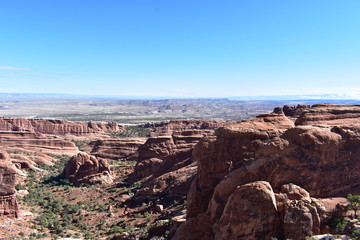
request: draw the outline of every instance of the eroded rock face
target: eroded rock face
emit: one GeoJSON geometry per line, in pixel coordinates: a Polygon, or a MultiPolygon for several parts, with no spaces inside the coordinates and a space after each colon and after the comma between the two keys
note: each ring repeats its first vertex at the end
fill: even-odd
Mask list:
{"type": "Polygon", "coordinates": [[[311,106],[311,108],[303,112],[296,121],[296,125],[332,125],[345,126],[356,125],[360,124],[360,105],[344,105],[322,104],[318,104],[311,106]]]}
{"type": "Polygon", "coordinates": [[[3,148],[10,149],[16,149],[16,151],[23,151],[22,148],[25,151],[29,151],[48,154],[55,154],[59,155],[63,154],[68,155],[73,155],[79,151],[74,143],[65,140],[57,136],[45,135],[45,134],[29,132],[11,131],[0,131],[0,144],[3,148]]]}
{"type": "Polygon", "coordinates": [[[190,187],[193,178],[196,172],[196,165],[191,157],[194,146],[205,136],[214,132],[210,130],[185,130],[187,131],[175,132],[170,136],[164,136],[152,137],[147,140],[145,144],[140,147],[138,151],[139,153],[138,162],[131,178],[134,181],[141,181],[146,182],[146,186],[137,193],[138,197],[151,197],[163,194],[176,194],[185,195],[190,187]]]}
{"type": "Polygon", "coordinates": [[[263,181],[257,181],[238,186],[225,201],[225,206],[221,212],[214,208],[216,199],[212,199],[209,205],[209,210],[187,220],[178,230],[176,234],[172,239],[177,240],[213,239],[220,240],[232,239],[245,240],[269,240],[275,237],[279,238],[301,240],[308,236],[319,234],[321,221],[327,221],[328,217],[325,206],[318,200],[310,197],[309,193],[305,189],[293,184],[286,184],[281,187],[280,193],[274,193],[270,183],[263,181]],[[221,218],[216,218],[219,212],[221,218]],[[188,233],[198,231],[193,235],[188,233]]]}
{"type": "Polygon", "coordinates": [[[219,240],[236,239],[246,239],[250,240],[263,239],[271,239],[271,237],[278,235],[279,231],[280,220],[278,215],[276,202],[275,199],[275,195],[269,183],[265,182],[255,182],[239,186],[230,196],[226,204],[223,212],[218,223],[214,225],[213,232],[214,230],[214,238],[219,240]]]}
{"type": "Polygon", "coordinates": [[[109,184],[113,181],[108,163],[103,159],[95,157],[83,152],[81,152],[71,158],[67,163],[64,170],[65,177],[76,186],[80,186],[82,184],[109,184]]]}
{"type": "Polygon", "coordinates": [[[67,134],[80,135],[96,133],[112,132],[117,131],[121,131],[124,129],[122,127],[114,123],[100,123],[90,122],[86,123],[70,122],[62,120],[47,120],[35,119],[13,118],[0,118],[0,131],[29,131],[39,133],[50,134],[63,135],[67,134]]]}
{"type": "Polygon", "coordinates": [[[151,133],[153,137],[156,136],[170,135],[174,132],[179,132],[189,130],[207,130],[205,129],[211,130],[230,124],[235,123],[233,122],[218,121],[208,120],[199,120],[187,119],[189,120],[183,119],[185,120],[172,120],[168,122],[154,123],[150,123],[145,125],[145,127],[151,128],[155,131],[151,133]]]}
{"type": "Polygon", "coordinates": [[[141,138],[135,137],[137,138],[119,138],[103,139],[91,141],[89,145],[92,147],[91,154],[98,157],[117,160],[124,161],[135,161],[138,156],[138,151],[137,153],[138,148],[146,142],[146,138],[141,138]]]}
{"type": "Polygon", "coordinates": [[[4,151],[0,151],[0,217],[4,216],[11,217],[18,217],[19,210],[15,194],[16,192],[15,188],[16,182],[16,177],[17,171],[15,167],[11,162],[8,154],[4,151]]]}
{"type": "Polygon", "coordinates": [[[280,215],[280,221],[282,228],[277,236],[281,235],[285,237],[285,239],[305,239],[305,237],[315,235],[320,233],[320,225],[321,217],[324,221],[326,217],[325,213],[326,209],[320,202],[315,199],[310,198],[309,193],[304,189],[296,185],[292,184],[286,184],[281,187],[280,193],[276,195],[277,204],[280,215]]]}
{"type": "Polygon", "coordinates": [[[298,118],[305,110],[310,109],[311,106],[309,105],[300,104],[296,106],[289,106],[287,105],[283,106],[282,110],[286,116],[294,118],[298,118]]]}
{"type": "MultiPolygon", "coordinates": [[[[270,233],[279,233],[271,237],[283,237],[301,240],[306,236],[319,233],[326,221],[321,221],[328,211],[321,202],[309,197],[324,198],[339,196],[345,196],[349,193],[360,194],[360,170],[360,151],[358,147],[360,142],[360,126],[355,124],[358,120],[354,117],[357,113],[357,106],[333,107],[341,110],[341,114],[345,119],[344,123],[350,122],[355,123],[348,126],[341,125],[333,126],[333,117],[324,117],[321,126],[297,126],[279,110],[273,113],[259,116],[234,125],[224,127],[217,130],[216,135],[203,138],[196,146],[193,151],[193,155],[197,162],[198,170],[189,192],[187,202],[187,221],[179,229],[173,239],[186,239],[181,236],[189,236],[188,232],[197,231],[195,239],[250,239],[271,239],[264,233],[256,236],[250,231],[251,227],[244,229],[235,221],[241,221],[231,217],[231,213],[235,211],[232,202],[237,206],[241,202],[251,202],[257,200],[236,193],[246,185],[261,181],[267,181],[275,193],[277,213],[281,216],[279,230],[271,229],[270,233]]],[[[269,225],[269,222],[260,220],[257,224],[269,225]]],[[[301,114],[299,119],[307,114],[307,110],[301,114]]],[[[327,114],[333,110],[320,110],[327,114]]],[[[252,214],[257,215],[256,208],[252,214]]],[[[336,122],[340,121],[336,114],[336,122]]],[[[314,119],[322,119],[318,116],[314,119]]],[[[265,193],[259,193],[260,197],[265,193]]]]}
{"type": "Polygon", "coordinates": [[[163,194],[165,193],[169,195],[181,195],[185,196],[189,189],[192,181],[197,169],[195,163],[191,164],[183,167],[173,171],[170,171],[155,178],[150,181],[146,186],[142,188],[137,192],[137,196],[141,196],[146,197],[150,196],[163,194]]]}

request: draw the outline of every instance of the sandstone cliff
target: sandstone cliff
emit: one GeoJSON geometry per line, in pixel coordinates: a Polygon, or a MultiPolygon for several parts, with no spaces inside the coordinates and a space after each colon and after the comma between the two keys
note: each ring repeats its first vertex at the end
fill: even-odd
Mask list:
{"type": "Polygon", "coordinates": [[[217,130],[215,136],[206,137],[197,144],[193,152],[198,168],[197,173],[188,194],[187,207],[187,221],[181,225],[173,239],[271,239],[271,237],[283,237],[298,240],[321,232],[327,220],[327,209],[315,198],[342,197],[349,193],[359,194],[360,178],[359,174],[360,164],[357,160],[360,156],[359,144],[360,138],[359,114],[360,106],[315,105],[301,113],[295,124],[304,126],[297,126],[281,111],[259,116],[234,125],[224,127],[217,130]]]}
{"type": "Polygon", "coordinates": [[[15,188],[17,171],[14,165],[11,163],[9,155],[6,152],[2,151],[0,153],[0,217],[4,216],[11,217],[18,217],[18,213],[19,211],[17,202],[15,194],[16,192],[15,188]]]}
{"type": "Polygon", "coordinates": [[[296,121],[296,125],[334,125],[343,126],[356,125],[360,124],[360,105],[343,105],[321,104],[312,105],[311,108],[303,112],[296,121]]]}
{"type": "Polygon", "coordinates": [[[155,136],[163,135],[167,136],[172,134],[174,132],[179,132],[187,130],[207,130],[205,129],[211,130],[227,125],[228,125],[235,122],[216,121],[212,120],[198,120],[188,119],[185,119],[181,120],[172,120],[168,122],[152,123],[145,124],[145,126],[144,127],[153,129],[153,132],[150,134],[154,137],[155,136]]]}
{"type": "Polygon", "coordinates": [[[175,132],[170,136],[161,136],[149,138],[144,145],[140,146],[138,161],[136,165],[135,170],[131,177],[132,181],[145,181],[146,185],[138,191],[137,196],[149,197],[161,194],[178,194],[185,195],[190,187],[191,181],[196,171],[196,165],[191,157],[193,148],[203,137],[212,133],[212,130],[187,130],[185,131],[175,132]]]}
{"type": "Polygon", "coordinates": [[[49,134],[64,135],[69,134],[76,135],[80,135],[96,133],[113,132],[120,131],[124,129],[115,123],[106,123],[84,122],[72,122],[61,120],[48,120],[36,119],[14,118],[0,118],[0,131],[27,131],[39,133],[49,134]]]}
{"type": "Polygon", "coordinates": [[[74,143],[65,140],[57,136],[46,135],[39,133],[28,132],[18,131],[0,131],[0,144],[2,148],[11,149],[18,149],[20,152],[22,148],[25,151],[29,151],[41,153],[55,154],[62,155],[60,154],[72,155],[78,152],[78,150],[74,143]]]}
{"type": "Polygon", "coordinates": [[[138,156],[138,151],[137,153],[138,148],[146,142],[146,138],[132,137],[126,138],[120,138],[100,139],[92,141],[89,144],[91,148],[91,154],[97,157],[123,161],[135,161],[138,156]]]}

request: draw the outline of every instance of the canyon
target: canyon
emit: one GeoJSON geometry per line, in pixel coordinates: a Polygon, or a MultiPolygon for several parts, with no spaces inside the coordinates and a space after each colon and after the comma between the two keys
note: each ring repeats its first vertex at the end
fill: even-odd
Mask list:
{"type": "MultiPolygon", "coordinates": [[[[360,124],[360,105],[315,104],[277,107],[270,113],[265,113],[252,118],[236,121],[186,119],[144,124],[138,127],[149,131],[147,136],[135,136],[119,137],[113,133],[122,134],[129,127],[111,123],[78,123],[60,120],[43,120],[16,118],[0,118],[1,171],[0,192],[0,218],[21,219],[27,221],[21,212],[26,206],[26,196],[18,204],[15,186],[22,184],[30,194],[37,189],[27,181],[32,173],[36,173],[35,179],[44,186],[51,186],[49,192],[75,206],[83,206],[84,202],[91,201],[108,209],[108,212],[94,212],[90,215],[80,208],[77,213],[91,225],[87,231],[81,230],[80,225],[74,223],[74,232],[56,232],[56,234],[73,235],[91,239],[149,239],[153,238],[181,240],[190,239],[218,240],[223,239],[286,239],[301,240],[314,235],[336,233],[330,223],[335,217],[346,217],[347,194],[360,194],[359,162],[360,124]],[[41,183],[41,179],[54,165],[58,174],[41,183]],[[103,225],[116,230],[107,230],[93,221],[100,218],[105,219],[103,225]],[[57,166],[61,155],[66,161],[61,169],[57,166]]],[[[47,228],[44,233],[55,234],[55,229],[47,228]]],[[[25,233],[29,235],[35,232],[29,228],[25,233]]]]}

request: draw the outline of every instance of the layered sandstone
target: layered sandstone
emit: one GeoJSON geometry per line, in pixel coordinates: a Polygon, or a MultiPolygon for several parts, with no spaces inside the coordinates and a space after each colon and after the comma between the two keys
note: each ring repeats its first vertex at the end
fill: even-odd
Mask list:
{"type": "Polygon", "coordinates": [[[296,125],[330,125],[334,126],[336,125],[343,126],[356,125],[360,124],[360,105],[344,105],[322,104],[311,105],[311,108],[303,112],[296,121],[296,125]]]}
{"type": "MultiPolygon", "coordinates": [[[[297,126],[281,111],[259,116],[234,125],[217,129],[215,136],[205,137],[196,145],[193,154],[198,166],[198,170],[189,192],[187,202],[187,221],[181,225],[173,239],[271,239],[271,237],[282,237],[297,240],[303,239],[307,236],[320,233],[326,223],[328,210],[316,198],[342,197],[349,193],[360,194],[360,176],[359,147],[360,139],[360,126],[356,125],[358,106],[328,106],[323,105],[313,107],[318,114],[316,115],[309,110],[303,112],[298,119],[310,119],[305,115],[310,112],[314,123],[319,126],[297,126]],[[338,126],[332,125],[340,121],[340,117],[344,118],[343,124],[338,126]],[[349,126],[343,125],[350,122],[354,124],[349,126]]],[[[311,121],[301,120],[303,124],[311,121]]]]}
{"type": "Polygon", "coordinates": [[[91,154],[97,157],[116,160],[125,161],[135,161],[138,156],[138,151],[137,153],[138,148],[146,142],[146,138],[134,137],[130,137],[126,138],[116,138],[100,139],[92,141],[89,144],[91,148],[91,154]]]}
{"type": "Polygon", "coordinates": [[[19,210],[15,194],[16,192],[15,188],[16,182],[16,178],[17,170],[14,165],[11,163],[9,155],[6,152],[2,151],[0,153],[0,217],[6,216],[9,217],[18,217],[19,210]]]}
{"type": "Polygon", "coordinates": [[[60,137],[53,135],[46,135],[41,133],[37,133],[25,131],[26,132],[18,131],[0,131],[0,144],[2,148],[11,149],[16,149],[16,151],[26,152],[30,151],[31,152],[43,154],[55,154],[59,155],[63,154],[68,155],[72,155],[78,152],[78,150],[74,143],[67,141],[60,137]]]}
{"type": "Polygon", "coordinates": [[[65,134],[80,135],[97,133],[112,132],[121,131],[124,129],[115,123],[106,123],[84,122],[72,122],[61,120],[48,120],[36,119],[14,118],[0,118],[0,131],[27,131],[46,134],[67,135],[65,134]]]}
{"type": "Polygon", "coordinates": [[[81,152],[72,157],[66,164],[64,171],[65,178],[67,179],[76,186],[80,186],[82,184],[109,184],[113,182],[113,180],[109,166],[106,160],[100,158],[96,158],[96,157],[83,152],[81,152]]]}
{"type": "Polygon", "coordinates": [[[196,166],[192,158],[192,151],[194,147],[203,137],[212,133],[214,131],[208,130],[185,130],[187,131],[175,132],[170,136],[164,136],[152,137],[147,140],[145,144],[140,147],[138,151],[139,153],[138,161],[133,174],[131,177],[133,181],[145,181],[146,185],[142,189],[138,191],[137,195],[146,197],[159,195],[160,194],[180,194],[185,195],[190,187],[191,181],[196,171],[196,166]]]}
{"type": "Polygon", "coordinates": [[[287,105],[283,106],[282,110],[286,116],[294,118],[298,118],[305,110],[310,109],[311,106],[309,105],[299,104],[296,106],[289,106],[287,105]]]}
{"type": "Polygon", "coordinates": [[[181,120],[172,120],[168,122],[152,123],[145,124],[144,127],[153,129],[152,136],[170,135],[174,132],[179,132],[187,130],[203,130],[207,129],[210,130],[214,129],[230,124],[230,122],[221,121],[209,120],[200,120],[188,119],[185,119],[181,120]]]}

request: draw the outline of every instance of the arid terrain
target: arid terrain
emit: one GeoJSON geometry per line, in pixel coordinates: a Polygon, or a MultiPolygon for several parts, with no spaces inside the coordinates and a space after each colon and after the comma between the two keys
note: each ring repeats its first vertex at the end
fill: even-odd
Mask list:
{"type": "Polygon", "coordinates": [[[230,120],[237,121],[255,116],[267,112],[271,112],[274,107],[285,105],[312,104],[325,102],[337,104],[356,104],[360,101],[352,100],[310,100],[254,100],[250,101],[219,99],[186,99],[130,100],[118,98],[100,97],[57,95],[23,94],[0,94],[0,116],[9,117],[20,117],[40,119],[57,119],[73,121],[87,121],[110,122],[116,122],[120,124],[141,124],[149,122],[159,122],[174,119],[200,119],[223,120],[230,120]]]}
{"type": "Polygon", "coordinates": [[[0,117],[0,239],[122,239],[187,239],[222,240],[231,239],[287,239],[300,240],[320,234],[357,237],[360,222],[349,207],[349,194],[356,196],[360,193],[359,156],[360,128],[360,106],[324,104],[283,106],[267,111],[275,102],[259,103],[246,103],[238,112],[229,110],[240,103],[223,100],[201,100],[204,104],[199,106],[191,100],[183,102],[193,113],[199,108],[199,118],[208,111],[213,114],[207,119],[186,119],[175,106],[180,106],[181,100],[155,101],[130,101],[123,105],[114,105],[113,114],[122,106],[129,111],[138,108],[139,114],[147,108],[155,109],[168,104],[161,116],[131,117],[126,121],[120,118],[97,122],[91,112],[104,107],[97,117],[109,110],[104,102],[92,107],[85,115],[91,116],[91,122],[75,122],[62,119],[80,118],[80,112],[86,105],[83,100],[79,101],[78,109],[71,104],[57,115],[61,120],[45,119],[56,116],[51,111],[45,112],[51,104],[42,102],[37,109],[33,100],[28,102],[29,110],[24,99],[21,106],[12,101],[3,112],[15,112],[11,117],[0,117]],[[240,112],[254,117],[241,120],[231,116],[240,112]],[[18,118],[23,110],[24,117],[31,112],[39,114],[31,118],[18,118]],[[121,125],[121,121],[133,123],[141,122],[141,125],[121,125]],[[165,122],[151,122],[158,118],[165,118],[165,122]],[[175,113],[184,119],[172,119],[175,113]],[[258,109],[267,110],[260,115],[258,109]],[[252,104],[258,107],[251,111],[252,104]],[[207,104],[209,108],[202,109],[207,104]]]}

